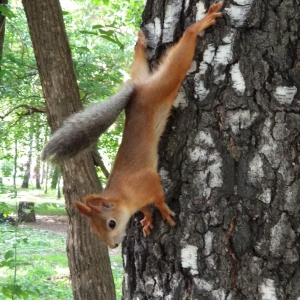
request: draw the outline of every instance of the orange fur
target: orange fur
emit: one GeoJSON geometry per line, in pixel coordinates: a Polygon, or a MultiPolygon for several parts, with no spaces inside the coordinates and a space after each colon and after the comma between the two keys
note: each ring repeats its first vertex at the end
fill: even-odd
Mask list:
{"type": "Polygon", "coordinates": [[[165,127],[174,99],[190,65],[194,54],[197,34],[214,23],[216,18],[221,16],[220,10],[222,2],[211,5],[206,15],[199,21],[191,25],[186,29],[178,43],[168,50],[156,72],[150,73],[145,53],[146,41],[142,31],[139,31],[131,72],[131,76],[135,86],[134,95],[126,107],[126,118],[123,138],[105,189],[98,195],[88,195],[84,198],[83,203],[75,202],[77,209],[83,214],[89,217],[93,228],[102,241],[112,248],[116,247],[122,240],[124,236],[127,222],[132,214],[139,210],[143,212],[144,218],[141,222],[144,236],[149,235],[152,228],[152,217],[147,205],[152,203],[159,209],[164,219],[172,226],[176,225],[172,218],[175,214],[169,208],[165,202],[163,191],[157,171],[158,156],[157,151],[159,139],[165,127]]]}

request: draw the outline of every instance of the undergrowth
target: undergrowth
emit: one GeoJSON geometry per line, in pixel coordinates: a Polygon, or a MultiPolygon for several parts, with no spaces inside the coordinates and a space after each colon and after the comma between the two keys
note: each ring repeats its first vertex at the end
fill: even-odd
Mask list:
{"type": "MultiPolygon", "coordinates": [[[[64,300],[73,299],[72,294],[71,284],[69,280],[69,273],[67,257],[65,252],[66,234],[34,229],[22,225],[17,227],[11,225],[1,224],[0,230],[0,299],[7,299],[52,300],[62,299],[64,300]]],[[[121,299],[122,281],[122,263],[121,254],[111,254],[111,263],[115,281],[116,289],[117,299],[121,299]]]]}

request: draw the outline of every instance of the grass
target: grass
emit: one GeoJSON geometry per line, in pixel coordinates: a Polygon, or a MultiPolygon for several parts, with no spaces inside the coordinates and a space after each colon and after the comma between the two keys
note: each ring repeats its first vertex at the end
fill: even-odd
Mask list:
{"type": "MultiPolygon", "coordinates": [[[[22,262],[17,268],[16,282],[14,282],[14,270],[7,266],[0,268],[0,295],[0,299],[37,299],[41,300],[56,299],[65,299],[63,300],[73,299],[72,294],[71,285],[69,281],[69,274],[68,263],[65,249],[66,235],[63,233],[58,233],[42,230],[32,229],[26,226],[19,226],[15,234],[14,226],[8,225],[2,225],[0,228],[0,253],[6,253],[15,249],[17,252],[17,260],[25,263],[23,266],[22,262]],[[18,294],[18,298],[12,298],[12,290],[18,294]]],[[[122,259],[120,253],[115,253],[110,255],[112,269],[114,277],[116,289],[117,299],[121,299],[123,270],[122,272],[122,259]]],[[[5,261],[4,257],[0,257],[0,267],[1,261],[5,261]]]]}
{"type": "Polygon", "coordinates": [[[8,225],[2,225],[0,229],[0,253],[6,253],[2,261],[11,263],[0,269],[0,285],[2,288],[0,291],[0,299],[7,299],[72,299],[72,291],[68,276],[69,271],[67,259],[65,251],[65,244],[66,236],[63,234],[33,229],[23,226],[19,226],[15,232],[14,226],[8,225]],[[18,265],[15,279],[15,272],[13,267],[16,260],[18,265]],[[17,254],[17,261],[14,256],[14,250],[17,254]],[[14,292],[18,298],[11,297],[14,292]],[[8,256],[9,251],[13,256],[8,256]]]}
{"type": "MultiPolygon", "coordinates": [[[[54,300],[61,299],[66,300],[73,299],[71,285],[69,278],[69,272],[67,256],[65,251],[66,245],[66,234],[36,229],[21,225],[17,227],[10,225],[0,224],[0,299],[5,299],[54,300]],[[16,277],[14,267],[16,264],[16,277]],[[17,255],[15,260],[15,250],[17,255]]],[[[43,192],[30,190],[26,191],[20,189],[18,199],[11,199],[8,194],[0,194],[0,212],[9,212],[16,211],[17,201],[30,201],[35,202],[35,213],[50,215],[57,214],[61,215],[65,214],[65,206],[63,200],[55,200],[53,196],[48,195],[41,197],[43,192]]],[[[110,254],[111,265],[115,283],[117,299],[121,299],[123,274],[121,253],[114,253],[110,254]]]]}

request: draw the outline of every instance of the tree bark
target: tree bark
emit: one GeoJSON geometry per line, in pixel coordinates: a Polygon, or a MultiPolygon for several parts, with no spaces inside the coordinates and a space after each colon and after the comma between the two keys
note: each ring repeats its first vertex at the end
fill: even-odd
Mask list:
{"type": "MultiPolygon", "coordinates": [[[[91,152],[86,152],[62,164],[62,172],[64,180],[64,193],[69,221],[68,231],[67,250],[73,290],[74,299],[90,300],[99,299],[114,299],[115,295],[107,248],[94,235],[86,221],[74,208],[73,201],[80,199],[87,194],[99,192],[101,188],[94,167],[91,152]]],[[[62,124],[64,119],[81,108],[81,104],[69,47],[66,36],[62,15],[62,11],[58,0],[40,1],[22,0],[27,18],[37,64],[47,108],[48,121],[52,131],[62,124]]]]}
{"type": "MultiPolygon", "coordinates": [[[[123,299],[249,299],[296,299],[300,298],[299,244],[300,192],[299,163],[300,125],[300,45],[299,38],[300,2],[295,0],[244,0],[224,1],[224,17],[220,19],[200,37],[194,60],[179,93],[177,101],[159,149],[160,157],[159,170],[165,191],[167,202],[172,210],[176,212],[176,227],[170,228],[155,209],[154,229],[150,237],[144,239],[139,224],[140,215],[135,215],[131,220],[123,246],[125,277],[123,284],[123,299]]],[[[200,17],[212,1],[169,1],[150,0],[146,2],[142,27],[148,39],[148,54],[153,65],[169,43],[177,39],[185,28],[200,17]]]]}

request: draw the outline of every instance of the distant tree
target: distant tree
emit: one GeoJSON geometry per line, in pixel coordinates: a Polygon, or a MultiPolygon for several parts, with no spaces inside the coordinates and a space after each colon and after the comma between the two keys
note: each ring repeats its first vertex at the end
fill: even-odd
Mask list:
{"type": "MultiPolygon", "coordinates": [[[[0,62],[2,58],[2,56],[3,48],[5,32],[5,16],[2,11],[2,14],[0,9],[0,62]]],[[[8,3],[8,0],[0,0],[0,8],[2,4],[2,7],[8,3]]],[[[1,64],[0,66],[0,71],[1,69],[1,64]]]]}
{"type": "MultiPolygon", "coordinates": [[[[108,254],[107,247],[102,244],[91,231],[88,223],[76,211],[73,205],[73,201],[81,198],[87,194],[99,192],[101,188],[95,170],[91,152],[86,152],[69,161],[64,162],[61,167],[64,181],[64,193],[69,220],[67,249],[74,299],[115,299],[115,294],[108,254]]],[[[65,31],[61,8],[58,0],[43,1],[22,0],[27,18],[37,64],[47,108],[47,118],[52,131],[60,126],[65,118],[81,108],[79,93],[69,47],[65,31]]]]}
{"type": "Polygon", "coordinates": [[[25,165],[24,175],[23,176],[23,181],[22,183],[21,188],[29,188],[29,182],[31,174],[32,157],[33,147],[33,135],[32,128],[29,133],[29,142],[27,155],[27,161],[25,165]]]}

